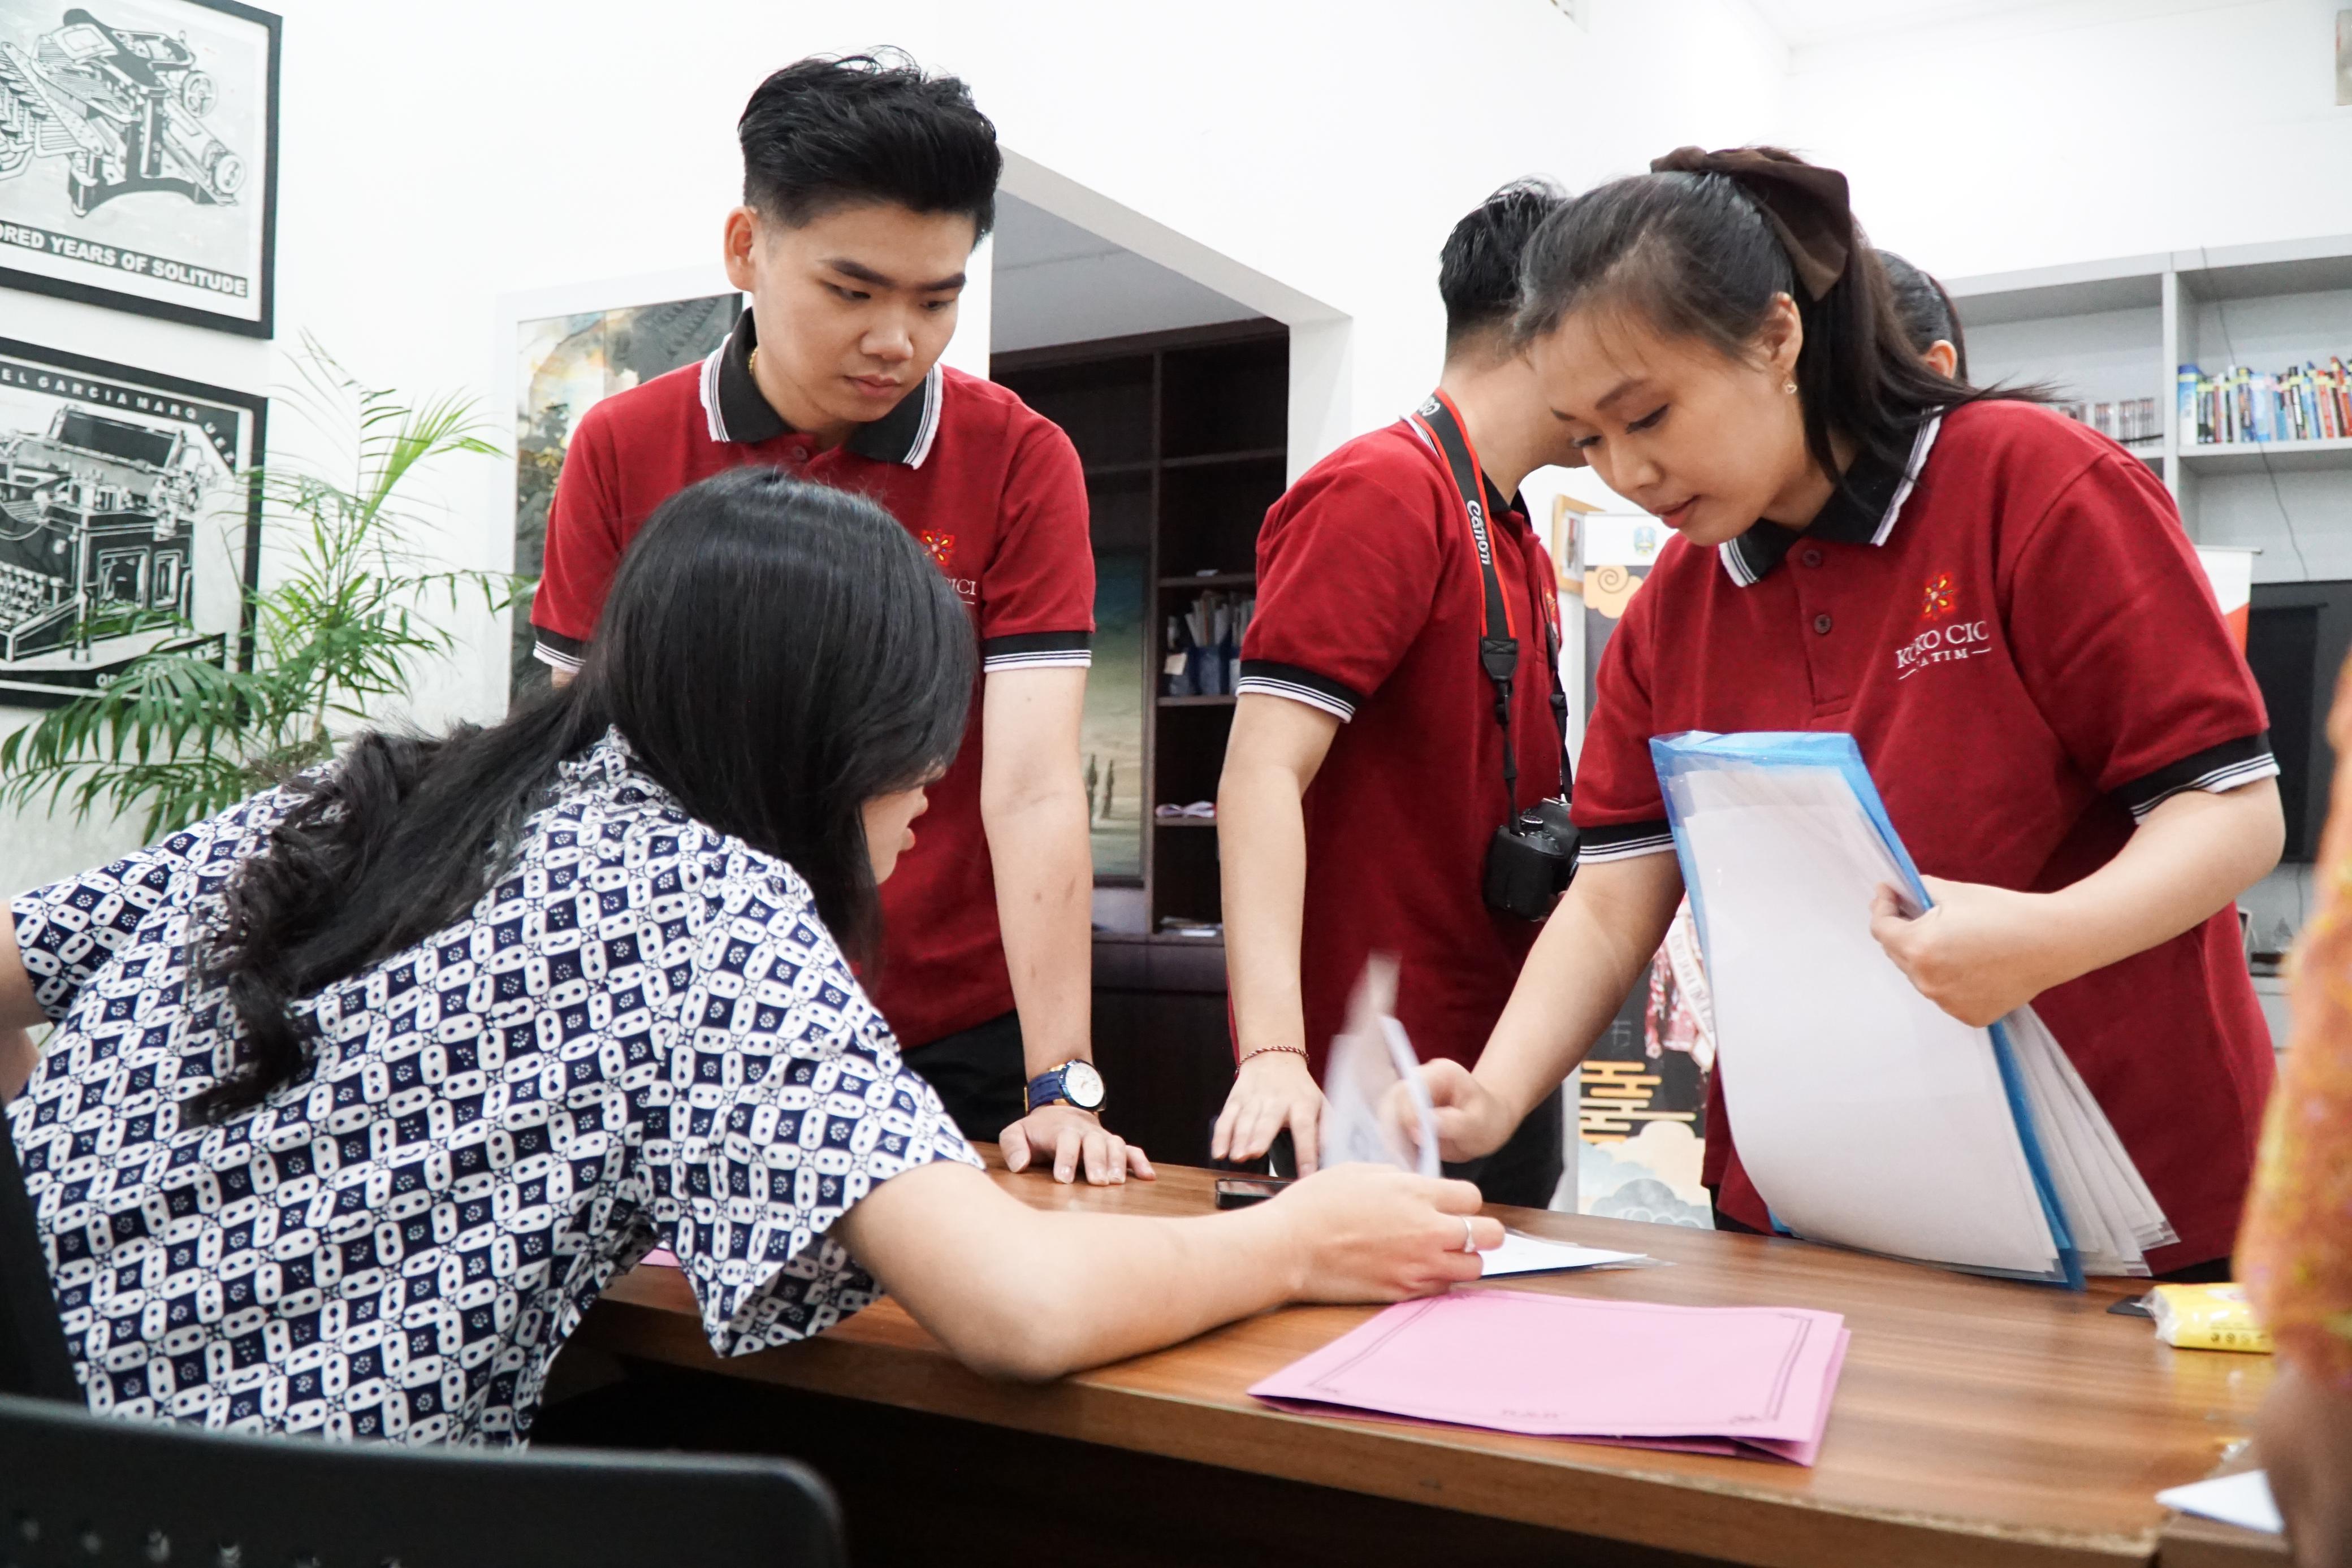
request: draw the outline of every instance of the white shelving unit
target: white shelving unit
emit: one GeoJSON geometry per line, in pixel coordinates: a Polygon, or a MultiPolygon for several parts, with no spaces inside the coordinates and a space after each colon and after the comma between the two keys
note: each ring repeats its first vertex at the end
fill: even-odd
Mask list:
{"type": "Polygon", "coordinates": [[[2243,246],[2175,251],[2012,273],[1944,279],[1963,320],[1973,381],[2043,381],[2084,401],[2155,397],[2165,436],[2135,448],[2171,489],[2191,538],[2202,544],[2254,549],[2257,582],[2352,579],[2352,440],[2184,445],[2177,413],[2177,368],[2193,362],[2211,373],[2232,362],[2268,371],[2338,355],[2352,362],[2352,235],[2243,246]]]}
{"type": "MultiPolygon", "coordinates": [[[[2210,375],[2231,362],[2267,371],[2338,356],[2352,363],[2352,235],[2221,249],[2175,251],[2023,272],[1944,279],[1962,319],[1973,382],[2040,381],[2085,402],[2155,396],[2165,435],[2136,449],[2169,486],[2190,537],[2201,545],[2254,549],[2256,583],[2352,580],[2352,440],[2207,444],[2182,443],[2177,402],[2177,367],[2195,363],[2210,375]]],[[[2279,927],[2299,930],[2314,902],[2313,866],[2287,862],[2241,899],[2266,948],[2279,927]]],[[[2275,977],[2256,977],[2277,1044],[2284,1046],[2284,999],[2275,977]]]]}

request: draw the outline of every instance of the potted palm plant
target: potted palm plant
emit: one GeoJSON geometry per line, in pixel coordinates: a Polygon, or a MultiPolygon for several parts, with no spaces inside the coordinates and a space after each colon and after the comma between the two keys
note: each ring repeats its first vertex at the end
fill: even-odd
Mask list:
{"type": "Polygon", "coordinates": [[[453,651],[453,634],[431,612],[478,591],[493,612],[512,604],[518,581],[507,574],[436,568],[414,548],[418,518],[403,489],[423,468],[456,454],[498,455],[472,400],[446,393],[413,403],[393,391],[365,385],[306,337],[294,384],[278,399],[317,426],[331,454],[319,465],[264,467],[256,474],[274,548],[287,550],[263,588],[244,591],[251,658],[216,662],[194,653],[156,653],[134,662],[107,686],[55,709],[0,742],[0,803],[69,805],[79,821],[102,808],[120,818],[142,812],[146,840],[165,835],[332,756],[339,729],[382,717],[371,706],[406,695],[418,662],[453,651]]]}

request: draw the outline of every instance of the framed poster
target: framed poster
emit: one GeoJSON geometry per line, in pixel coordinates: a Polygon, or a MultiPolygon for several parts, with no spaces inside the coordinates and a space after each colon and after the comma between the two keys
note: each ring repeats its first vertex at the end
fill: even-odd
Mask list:
{"type": "Polygon", "coordinates": [[[103,685],[138,656],[158,650],[194,653],[249,664],[252,645],[247,595],[255,585],[260,544],[261,498],[254,470],[264,449],[265,399],[0,338],[0,706],[54,706],[103,685]]]}
{"type": "Polygon", "coordinates": [[[1094,664],[1088,674],[1082,716],[1081,747],[1087,795],[1092,858],[1097,884],[1140,883],[1143,873],[1145,706],[1159,685],[1148,659],[1150,584],[1146,554],[1097,547],[1095,555],[1096,579],[1094,664]]]}
{"type": "MultiPolygon", "coordinates": [[[[516,501],[513,573],[533,580],[542,573],[547,517],[569,442],[586,410],[604,398],[668,371],[698,362],[724,340],[742,306],[740,295],[729,292],[651,304],[562,314],[517,323],[516,501]]],[[[510,653],[510,700],[548,683],[547,667],[534,657],[530,600],[526,595],[513,610],[510,653]]]]}
{"type": "Polygon", "coordinates": [[[271,336],[278,103],[279,17],[229,0],[0,0],[0,285],[257,337],[271,336]]]}

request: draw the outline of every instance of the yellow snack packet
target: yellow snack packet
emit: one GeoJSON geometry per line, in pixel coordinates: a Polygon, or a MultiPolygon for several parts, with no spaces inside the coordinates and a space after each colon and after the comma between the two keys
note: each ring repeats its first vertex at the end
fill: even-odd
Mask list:
{"type": "Polygon", "coordinates": [[[2271,1333],[2257,1322],[2242,1287],[2234,1283],[2157,1285],[2152,1291],[2149,1303],[2159,1340],[2175,1347],[2271,1354],[2273,1348],[2271,1333]]]}

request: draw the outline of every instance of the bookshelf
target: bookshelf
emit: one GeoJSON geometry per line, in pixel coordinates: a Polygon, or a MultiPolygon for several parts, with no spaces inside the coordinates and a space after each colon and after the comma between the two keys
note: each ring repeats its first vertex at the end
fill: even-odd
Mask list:
{"type": "Polygon", "coordinates": [[[2352,578],[2352,439],[2220,444],[2182,441],[2174,378],[2179,365],[2196,362],[2210,371],[2233,362],[2268,371],[2338,355],[2352,362],[2352,235],[2242,246],[2178,250],[2031,271],[1945,279],[1966,328],[1972,379],[2052,382],[2072,399],[2156,398],[2163,437],[2132,447],[2171,489],[2189,534],[2199,544],[2255,549],[2257,583],[2352,578]]]}
{"type": "MultiPolygon", "coordinates": [[[[1966,329],[1972,380],[2048,382],[2074,399],[2158,398],[2164,435],[2134,449],[2165,481],[2196,544],[2253,549],[2256,605],[2307,591],[2292,585],[2352,580],[2352,439],[2204,444],[2182,439],[2175,379],[2178,366],[2194,363],[2210,373],[2232,362],[2265,371],[2338,355],[2352,363],[2352,235],[2228,247],[2179,250],[2023,272],[1945,279],[1966,329]]],[[[2313,866],[2298,860],[2284,863],[2240,900],[2263,950],[2302,925],[2314,903],[2313,866]]],[[[2281,981],[2259,965],[2255,981],[2278,1044],[2284,1045],[2281,981]]]]}
{"type": "Polygon", "coordinates": [[[1086,469],[1098,575],[1097,631],[1087,727],[1096,855],[1095,1048],[1113,1092],[1106,1120],[1160,1158],[1204,1164],[1210,1126],[1232,1077],[1222,936],[1184,934],[1223,925],[1214,819],[1158,816],[1159,807],[1214,800],[1235,703],[1230,695],[1163,695],[1163,629],[1204,591],[1246,596],[1254,587],[1256,530],[1288,477],[1288,329],[1262,319],[995,355],[990,374],[1068,433],[1086,469]]]}

